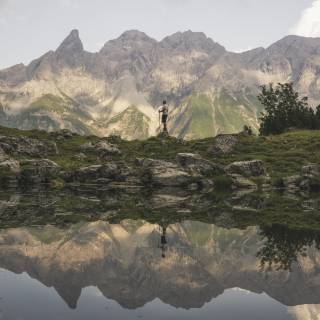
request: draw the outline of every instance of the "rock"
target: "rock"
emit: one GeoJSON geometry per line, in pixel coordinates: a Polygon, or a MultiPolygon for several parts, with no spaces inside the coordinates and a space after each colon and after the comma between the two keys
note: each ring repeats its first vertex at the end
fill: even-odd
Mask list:
{"type": "Polygon", "coordinates": [[[231,174],[230,176],[232,180],[232,185],[233,189],[254,189],[254,190],[258,189],[256,184],[241,175],[237,174],[231,174]]]}
{"type": "Polygon", "coordinates": [[[234,162],[228,165],[225,169],[228,173],[234,174],[238,174],[242,175],[246,177],[254,177],[263,176],[267,174],[264,162],[260,160],[252,160],[250,161],[244,161],[234,162]]]}
{"type": "Polygon", "coordinates": [[[101,156],[112,155],[120,155],[121,153],[121,151],[115,146],[105,141],[98,141],[100,142],[94,144],[90,142],[88,143],[83,144],[80,148],[83,152],[93,152],[101,156]]]}
{"type": "Polygon", "coordinates": [[[289,190],[298,190],[299,188],[300,183],[301,183],[303,178],[299,175],[293,175],[288,177],[282,178],[282,182],[284,187],[285,188],[289,190]]]}
{"type": "MultiPolygon", "coordinates": [[[[71,174],[70,180],[83,182],[85,181],[103,179],[110,179],[110,181],[119,181],[123,179],[123,175],[117,164],[111,162],[103,165],[94,165],[83,167],[82,167],[71,174]]],[[[107,180],[99,180],[104,182],[107,180]]]]}
{"type": "Polygon", "coordinates": [[[1,147],[0,148],[0,162],[4,161],[9,159],[9,157],[1,147]]]}
{"type": "Polygon", "coordinates": [[[32,156],[36,157],[52,155],[57,155],[58,153],[57,145],[52,141],[44,140],[40,140],[22,136],[20,137],[0,136],[0,146],[5,153],[12,154],[19,154],[32,156]]]}
{"type": "Polygon", "coordinates": [[[85,143],[80,146],[80,150],[84,152],[88,152],[89,150],[89,152],[94,150],[94,144],[91,142],[87,142],[89,143],[85,143]]]}
{"type": "Polygon", "coordinates": [[[58,177],[61,170],[61,167],[53,161],[46,159],[34,159],[30,160],[20,160],[21,171],[20,178],[22,182],[28,182],[35,183],[46,182],[50,180],[58,177]]]}
{"type": "Polygon", "coordinates": [[[194,182],[192,176],[186,172],[182,170],[175,164],[167,161],[150,159],[137,159],[137,163],[142,166],[142,179],[145,184],[151,184],[161,186],[169,186],[173,187],[184,186],[190,184],[194,182]]]}
{"type": "Polygon", "coordinates": [[[105,154],[116,155],[120,155],[121,153],[119,149],[115,146],[106,142],[107,141],[100,141],[95,145],[95,149],[99,152],[101,152],[105,154]]]}
{"type": "Polygon", "coordinates": [[[20,172],[20,165],[18,161],[13,159],[7,159],[9,160],[5,160],[0,163],[0,169],[2,173],[17,174],[21,173],[20,172]]]}
{"type": "Polygon", "coordinates": [[[309,178],[320,177],[320,165],[316,164],[310,164],[302,167],[301,171],[301,175],[306,178],[309,178]]]}
{"type": "Polygon", "coordinates": [[[220,166],[202,158],[201,156],[197,154],[187,153],[181,153],[177,154],[176,159],[180,166],[192,173],[200,174],[206,176],[210,176],[224,174],[224,169],[220,166]]]}
{"type": "Polygon", "coordinates": [[[78,134],[74,133],[67,129],[62,129],[62,130],[51,132],[50,135],[51,136],[58,140],[69,139],[78,134]]]}
{"type": "Polygon", "coordinates": [[[86,159],[87,157],[85,154],[81,152],[82,153],[79,153],[73,156],[74,159],[80,161],[82,161],[86,159]]]}
{"type": "Polygon", "coordinates": [[[222,134],[215,137],[213,146],[209,148],[208,152],[215,154],[230,154],[234,149],[239,139],[238,135],[236,134],[222,134]]]}

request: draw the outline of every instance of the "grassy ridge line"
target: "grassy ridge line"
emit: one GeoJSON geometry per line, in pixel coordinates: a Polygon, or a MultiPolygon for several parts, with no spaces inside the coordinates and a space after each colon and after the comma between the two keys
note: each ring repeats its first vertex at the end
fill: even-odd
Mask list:
{"type": "MultiPolygon", "coordinates": [[[[320,163],[320,131],[309,131],[296,131],[274,136],[263,137],[251,136],[239,136],[239,141],[235,149],[231,154],[225,155],[213,155],[208,151],[214,142],[214,138],[186,141],[174,138],[161,139],[157,137],[153,137],[146,140],[136,140],[132,141],[120,140],[116,143],[122,152],[122,156],[118,160],[123,160],[128,163],[133,163],[136,157],[147,157],[166,160],[174,160],[177,153],[184,152],[199,153],[205,158],[217,163],[224,165],[237,161],[257,159],[265,161],[270,175],[275,178],[298,174],[302,166],[309,163],[320,163]]],[[[60,154],[50,158],[66,168],[73,168],[99,161],[101,161],[97,158],[89,158],[83,161],[74,161],[73,156],[79,152],[79,147],[86,142],[95,142],[101,139],[95,136],[84,136],[76,135],[69,139],[56,141],[60,154]]],[[[0,127],[0,134],[11,136],[26,136],[44,140],[55,140],[50,134],[44,131],[34,130],[22,131],[22,130],[0,127]]],[[[103,138],[111,142],[112,138],[103,138]]]]}

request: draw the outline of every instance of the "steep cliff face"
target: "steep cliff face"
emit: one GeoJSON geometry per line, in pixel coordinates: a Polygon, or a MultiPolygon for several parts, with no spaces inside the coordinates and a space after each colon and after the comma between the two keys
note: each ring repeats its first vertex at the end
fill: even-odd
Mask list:
{"type": "Polygon", "coordinates": [[[131,139],[154,135],[158,128],[158,119],[156,109],[164,98],[169,101],[171,114],[169,125],[170,132],[176,136],[188,138],[208,137],[222,132],[229,133],[240,131],[245,123],[257,129],[259,125],[259,115],[262,109],[256,98],[259,85],[271,82],[293,81],[297,89],[303,94],[308,95],[314,105],[320,102],[319,83],[320,39],[289,36],[279,41],[266,49],[260,48],[238,54],[229,52],[202,33],[188,31],[171,35],[159,42],[138,31],[127,31],[118,38],[107,42],[98,53],[85,52],[77,30],[73,30],[70,34],[55,51],[50,51],[26,66],[22,64],[0,71],[0,124],[22,128],[39,128],[51,131],[57,128],[68,128],[81,133],[91,132],[100,135],[106,135],[115,132],[131,139]],[[143,116],[123,116],[132,107],[143,116]],[[115,131],[114,120],[115,116],[121,119],[115,131]],[[45,98],[49,95],[55,102],[55,107],[45,98]],[[141,127],[141,117],[144,123],[141,127]],[[125,129],[129,125],[131,130],[125,129]]]}
{"type": "MultiPolygon", "coordinates": [[[[319,252],[309,246],[305,255],[298,258],[299,263],[293,266],[292,271],[263,270],[257,257],[257,252],[264,243],[264,239],[259,236],[257,228],[251,227],[245,230],[232,229],[228,230],[211,225],[198,222],[186,222],[166,227],[166,245],[161,246],[161,235],[164,231],[159,226],[139,221],[124,220],[119,224],[111,224],[100,222],[75,225],[68,230],[60,230],[54,227],[13,229],[0,231],[0,267],[17,273],[26,272],[47,286],[53,286],[70,307],[75,307],[84,287],[95,286],[108,298],[113,299],[126,308],[137,308],[158,297],[164,302],[177,307],[188,308],[200,307],[229,288],[238,287],[258,293],[265,292],[282,303],[291,306],[299,304],[320,303],[320,289],[318,285],[319,271],[319,252]]],[[[297,308],[291,312],[303,312],[297,308]]]]}

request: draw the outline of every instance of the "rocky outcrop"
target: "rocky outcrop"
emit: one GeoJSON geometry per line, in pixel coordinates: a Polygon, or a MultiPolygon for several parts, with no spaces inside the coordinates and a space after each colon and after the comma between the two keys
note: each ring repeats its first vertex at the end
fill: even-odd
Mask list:
{"type": "Polygon", "coordinates": [[[211,177],[211,176],[220,175],[225,173],[223,167],[219,165],[213,163],[207,160],[202,158],[200,155],[191,153],[178,153],[176,157],[176,159],[179,165],[186,170],[193,174],[198,174],[211,177]]]}
{"type": "Polygon", "coordinates": [[[316,191],[320,190],[320,165],[316,164],[309,164],[302,167],[301,170],[300,174],[282,178],[282,182],[283,188],[284,188],[291,192],[295,192],[301,190],[316,191]]]}
{"type": "Polygon", "coordinates": [[[20,173],[20,165],[19,161],[12,159],[8,159],[1,162],[0,163],[0,172],[3,174],[16,175],[20,173]]]}
{"type": "Polygon", "coordinates": [[[82,145],[80,148],[81,151],[86,152],[94,153],[101,156],[114,155],[119,155],[122,153],[121,152],[118,147],[105,141],[102,140],[94,144],[90,142],[82,145]]]}
{"type": "Polygon", "coordinates": [[[57,155],[58,151],[56,143],[52,141],[35,139],[24,136],[12,137],[14,136],[8,136],[0,135],[0,147],[5,153],[12,155],[26,155],[34,157],[43,157],[51,155],[57,155]]]}
{"type": "Polygon", "coordinates": [[[318,164],[311,164],[303,166],[301,170],[301,174],[303,178],[311,178],[320,177],[320,165],[318,164]]]}
{"type": "Polygon", "coordinates": [[[231,174],[238,174],[242,175],[246,177],[254,177],[265,176],[267,173],[264,162],[260,160],[253,160],[249,161],[244,161],[234,162],[229,165],[225,168],[226,172],[230,173],[231,174]]]}
{"type": "Polygon", "coordinates": [[[0,160],[1,162],[6,160],[10,158],[9,157],[1,147],[0,148],[0,160]]]}
{"type": "Polygon", "coordinates": [[[89,182],[87,181],[102,183],[107,183],[115,181],[123,181],[128,175],[128,168],[122,168],[114,162],[110,162],[102,165],[94,165],[82,167],[75,171],[67,174],[65,177],[67,181],[89,182]]]}
{"type": "Polygon", "coordinates": [[[141,178],[145,185],[146,184],[161,186],[165,186],[178,187],[185,186],[193,182],[192,176],[185,171],[181,169],[178,165],[171,162],[160,160],[148,159],[137,159],[137,163],[141,168],[141,178]]]}
{"type": "Polygon", "coordinates": [[[232,153],[236,146],[239,139],[239,136],[236,134],[221,134],[217,136],[216,136],[212,147],[210,147],[208,151],[213,154],[228,154],[232,153]]]}
{"type": "Polygon", "coordinates": [[[58,140],[62,140],[69,139],[77,135],[77,134],[67,129],[63,129],[61,130],[50,132],[50,136],[58,140]]]}
{"type": "Polygon", "coordinates": [[[21,171],[19,177],[22,183],[44,183],[49,181],[58,177],[61,170],[61,167],[53,161],[46,159],[33,159],[31,160],[21,160],[20,163],[21,171]]]}

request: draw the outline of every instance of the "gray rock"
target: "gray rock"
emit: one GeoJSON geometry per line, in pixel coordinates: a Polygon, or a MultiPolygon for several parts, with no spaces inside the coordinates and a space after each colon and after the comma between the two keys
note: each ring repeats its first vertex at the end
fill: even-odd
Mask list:
{"type": "Polygon", "coordinates": [[[232,153],[232,152],[236,146],[237,142],[238,142],[239,138],[237,134],[222,134],[215,137],[213,146],[209,148],[209,150],[208,151],[214,154],[228,154],[232,153]]]}
{"type": "Polygon", "coordinates": [[[244,161],[234,162],[224,168],[229,173],[234,174],[238,174],[242,175],[246,177],[255,177],[267,175],[267,174],[264,162],[260,160],[253,160],[249,161],[244,161]]]}
{"type": "Polygon", "coordinates": [[[0,146],[5,153],[12,154],[16,154],[27,155],[36,157],[52,155],[57,155],[58,151],[56,143],[52,141],[44,140],[40,140],[22,136],[20,137],[0,136],[0,146]]]}
{"type": "Polygon", "coordinates": [[[101,156],[112,155],[120,155],[121,153],[121,151],[115,146],[105,141],[98,141],[100,142],[94,144],[90,142],[88,143],[83,144],[80,148],[83,152],[91,152],[96,153],[96,154],[101,156]]]}
{"type": "Polygon", "coordinates": [[[81,152],[82,153],[79,153],[73,156],[74,159],[80,161],[81,161],[87,158],[87,156],[85,154],[81,152]]]}
{"type": "Polygon", "coordinates": [[[9,158],[9,157],[1,147],[0,148],[0,162],[3,161],[10,159],[9,158]]]}
{"type": "Polygon", "coordinates": [[[76,135],[78,135],[67,129],[61,129],[63,130],[55,131],[50,133],[51,136],[58,140],[69,139],[76,135]]]}
{"type": "Polygon", "coordinates": [[[87,142],[89,143],[85,143],[80,146],[80,150],[82,150],[84,152],[93,151],[95,148],[93,143],[91,142],[87,142]]]}
{"type": "Polygon", "coordinates": [[[301,170],[301,174],[302,176],[307,178],[320,177],[320,165],[316,164],[311,164],[303,166],[301,170]]]}
{"type": "Polygon", "coordinates": [[[177,186],[184,186],[192,183],[193,179],[191,175],[181,169],[175,164],[167,161],[150,159],[137,159],[138,164],[142,166],[142,179],[145,184],[149,183],[154,185],[163,186],[169,186],[173,187],[177,186]]]}
{"type": "Polygon", "coordinates": [[[7,159],[9,160],[5,160],[0,163],[0,168],[2,172],[5,172],[13,174],[19,174],[20,172],[20,165],[18,161],[13,159],[7,159]]]}
{"type": "Polygon", "coordinates": [[[110,181],[118,181],[122,179],[123,177],[122,173],[120,169],[117,165],[117,164],[111,162],[103,165],[94,165],[83,167],[82,167],[74,172],[72,174],[70,178],[74,181],[80,181],[80,182],[93,180],[104,179],[110,179],[110,181]]]}
{"type": "Polygon", "coordinates": [[[95,150],[96,148],[97,152],[102,152],[104,154],[116,155],[120,155],[121,153],[119,149],[115,146],[106,142],[107,141],[99,141],[95,146],[95,150]]]}
{"type": "Polygon", "coordinates": [[[201,156],[197,154],[187,153],[180,153],[176,155],[176,159],[180,166],[184,168],[186,170],[191,173],[200,174],[206,176],[210,175],[209,176],[222,174],[224,173],[224,169],[222,167],[207,160],[202,158],[201,156]]]}
{"type": "Polygon", "coordinates": [[[254,190],[258,189],[256,184],[241,175],[237,174],[231,174],[230,176],[232,180],[232,185],[233,189],[254,189],[254,190]]]}

